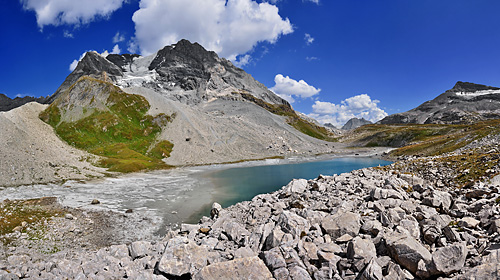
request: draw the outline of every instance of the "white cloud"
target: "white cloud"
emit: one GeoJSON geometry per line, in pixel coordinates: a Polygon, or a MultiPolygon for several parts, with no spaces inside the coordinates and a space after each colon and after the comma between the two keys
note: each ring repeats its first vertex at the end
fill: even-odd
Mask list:
{"type": "Polygon", "coordinates": [[[55,26],[64,24],[77,25],[88,23],[93,21],[99,17],[107,17],[120,8],[125,0],[102,0],[82,1],[60,0],[20,0],[25,10],[30,10],[36,12],[37,23],[40,28],[42,28],[47,25],[55,25],[55,26]]]}
{"type": "Polygon", "coordinates": [[[251,60],[251,56],[249,54],[245,54],[247,55],[239,56],[235,62],[234,60],[234,65],[241,68],[242,67],[248,64],[251,60]]]}
{"type": "Polygon", "coordinates": [[[283,35],[293,32],[293,27],[288,19],[283,19],[279,14],[278,8],[270,3],[251,0],[168,0],[161,1],[153,0],[141,0],[139,4],[140,9],[134,13],[133,18],[135,25],[135,37],[130,47],[137,45],[140,51],[144,55],[150,54],[167,45],[176,43],[181,39],[187,39],[193,42],[198,42],[207,49],[215,51],[221,56],[236,62],[237,56],[244,55],[255,47],[260,42],[266,42],[274,43],[283,35]]]}
{"type": "Polygon", "coordinates": [[[306,60],[310,62],[311,61],[318,60],[318,58],[313,56],[311,57],[306,57],[306,60]]]}
{"type": "Polygon", "coordinates": [[[65,38],[74,38],[74,35],[70,32],[68,30],[64,30],[63,35],[65,38]]]}
{"type": "Polygon", "coordinates": [[[389,115],[385,111],[378,107],[379,100],[372,100],[368,94],[360,94],[341,101],[341,104],[336,104],[328,102],[316,101],[312,107],[314,112],[307,116],[313,117],[322,123],[331,123],[338,127],[342,127],[346,122],[352,118],[364,118],[372,122],[375,122],[389,115]]]}
{"type": "Polygon", "coordinates": [[[314,41],[315,40],[310,34],[306,33],[305,34],[304,40],[305,40],[307,45],[311,45],[314,41]]]}
{"type": "Polygon", "coordinates": [[[319,0],[303,0],[303,2],[312,2],[316,4],[319,4],[319,0]]]}
{"type": "Polygon", "coordinates": [[[114,54],[119,54],[121,53],[121,49],[120,49],[118,44],[116,44],[113,48],[111,53],[114,54]]]}
{"type": "Polygon", "coordinates": [[[275,82],[275,86],[269,89],[278,95],[292,104],[295,100],[294,97],[305,98],[311,97],[319,93],[322,89],[318,89],[313,86],[309,85],[308,83],[303,80],[297,81],[293,79],[288,76],[285,77],[281,74],[276,75],[274,80],[275,82]]]}
{"type": "Polygon", "coordinates": [[[112,40],[114,44],[125,41],[125,36],[118,31],[115,35],[112,40]]]}
{"type": "Polygon", "coordinates": [[[79,59],[77,59],[73,60],[73,61],[70,65],[69,67],[70,71],[74,71],[76,68],[78,64],[78,62],[82,60],[86,53],[85,51],[84,53],[80,55],[79,59]]]}

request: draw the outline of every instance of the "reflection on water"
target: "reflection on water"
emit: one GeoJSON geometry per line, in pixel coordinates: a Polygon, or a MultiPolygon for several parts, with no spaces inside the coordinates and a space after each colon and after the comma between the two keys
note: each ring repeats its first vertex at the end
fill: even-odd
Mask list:
{"type": "Polygon", "coordinates": [[[164,232],[164,226],[175,226],[182,222],[193,223],[197,222],[202,215],[208,215],[212,202],[217,201],[225,207],[244,200],[251,200],[255,195],[274,191],[285,185],[293,178],[302,178],[311,179],[316,177],[320,174],[331,175],[367,167],[389,164],[389,162],[371,158],[339,158],[331,160],[294,163],[287,161],[271,161],[233,165],[222,165],[187,168],[128,175],[117,178],[111,178],[83,183],[70,181],[60,186],[55,184],[0,188],[0,198],[5,199],[23,199],[47,196],[57,196],[63,205],[87,209],[105,209],[123,212],[128,209],[132,209],[136,212],[141,212],[151,216],[162,218],[164,222],[160,234],[164,232]],[[97,199],[102,203],[98,205],[89,205],[93,199],[97,199]]]}

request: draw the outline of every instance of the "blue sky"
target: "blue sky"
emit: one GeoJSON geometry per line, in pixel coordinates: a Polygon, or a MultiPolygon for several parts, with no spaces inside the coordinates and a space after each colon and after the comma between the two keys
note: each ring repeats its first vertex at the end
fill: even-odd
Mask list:
{"type": "Polygon", "coordinates": [[[385,115],[408,110],[451,88],[458,80],[500,86],[500,0],[379,0],[270,0],[266,2],[253,0],[95,0],[89,1],[53,0],[10,0],[3,2],[0,12],[0,60],[2,64],[0,76],[0,92],[10,96],[46,96],[52,94],[70,72],[70,65],[86,51],[110,52],[150,54],[163,46],[184,38],[199,42],[239,65],[258,80],[290,101],[295,109],[325,122],[340,125],[353,116],[375,120],[385,115]]]}

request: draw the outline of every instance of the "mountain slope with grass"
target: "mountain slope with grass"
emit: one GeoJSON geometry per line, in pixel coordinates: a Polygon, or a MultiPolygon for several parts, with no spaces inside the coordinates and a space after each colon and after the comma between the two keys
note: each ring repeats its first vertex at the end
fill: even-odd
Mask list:
{"type": "MultiPolygon", "coordinates": [[[[125,129],[119,125],[111,125],[118,120],[127,119],[109,106],[111,93],[120,90],[124,100],[141,98],[145,100],[127,101],[139,106],[143,103],[149,105],[136,109],[142,113],[152,116],[177,116],[169,119],[168,126],[161,123],[151,131],[154,136],[145,136],[150,140],[154,138],[158,143],[169,143],[173,148],[168,157],[154,157],[153,161],[160,160],[172,166],[219,163],[297,155],[310,155],[334,151],[334,135],[328,130],[302,117],[292,109],[289,103],[273,93],[243,70],[234,66],[230,61],[218,57],[216,53],[206,50],[199,44],[181,40],[176,44],[168,46],[147,57],[132,54],[102,56],[95,52],[88,52],[51,98],[52,104],[45,115],[55,114],[52,119],[44,118],[64,140],[77,147],[101,156],[114,154],[99,147],[112,140],[111,134],[125,129]],[[90,120],[98,120],[101,124],[89,127],[90,120]],[[100,140],[99,145],[88,141],[93,137],[100,140]],[[91,129],[83,132],[76,127],[85,127],[91,129]]],[[[152,151],[156,151],[151,142],[147,142],[148,149],[138,150],[138,144],[127,144],[131,150],[149,158],[152,151]]],[[[123,135],[117,138],[129,143],[128,139],[123,135]]],[[[141,116],[133,116],[140,121],[141,116]]],[[[115,149],[118,143],[112,142],[115,149]]]]}
{"type": "Polygon", "coordinates": [[[101,157],[99,166],[109,168],[109,171],[130,172],[151,169],[167,168],[162,159],[169,156],[173,146],[169,141],[156,139],[161,130],[173,118],[164,114],[160,114],[153,116],[146,113],[151,106],[143,96],[125,93],[111,83],[86,76],[82,76],[68,90],[57,97],[51,105],[39,115],[41,119],[52,126],[58,136],[72,146],[84,150],[101,157]]]}

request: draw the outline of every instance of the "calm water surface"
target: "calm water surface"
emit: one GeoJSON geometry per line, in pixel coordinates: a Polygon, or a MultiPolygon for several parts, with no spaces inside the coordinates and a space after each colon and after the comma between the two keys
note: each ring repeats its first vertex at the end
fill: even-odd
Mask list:
{"type": "MultiPolygon", "coordinates": [[[[299,178],[310,179],[317,178],[320,174],[325,175],[331,175],[343,173],[362,168],[387,165],[391,162],[373,158],[337,158],[328,160],[281,164],[231,168],[198,174],[201,180],[203,180],[214,185],[215,189],[213,199],[225,207],[247,200],[251,200],[256,195],[275,191],[286,185],[293,179],[299,178]]],[[[201,213],[208,215],[211,204],[203,207],[200,212],[196,213],[190,218],[190,222],[195,222],[199,218],[201,213]]]]}
{"type": "Polygon", "coordinates": [[[293,179],[298,178],[312,179],[321,174],[326,175],[337,174],[363,168],[390,164],[390,162],[372,158],[340,158],[318,161],[296,162],[292,160],[269,160],[257,162],[248,162],[234,165],[217,165],[187,168],[126,175],[118,177],[86,182],[68,182],[63,185],[55,184],[0,188],[0,199],[23,199],[47,196],[56,196],[62,204],[73,207],[93,209],[110,210],[121,212],[130,209],[158,219],[164,221],[158,223],[159,234],[164,233],[165,227],[170,226],[176,227],[180,223],[195,223],[204,215],[209,215],[211,205],[215,201],[226,207],[245,200],[250,200],[256,195],[276,191],[293,179]],[[89,205],[94,198],[102,202],[98,205],[89,205]]]}

